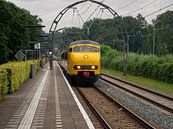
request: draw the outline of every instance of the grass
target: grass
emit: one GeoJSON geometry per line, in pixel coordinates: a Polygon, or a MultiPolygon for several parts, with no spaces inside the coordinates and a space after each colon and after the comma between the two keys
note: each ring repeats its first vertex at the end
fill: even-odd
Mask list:
{"type": "Polygon", "coordinates": [[[173,96],[173,84],[167,83],[160,81],[159,81],[152,79],[142,77],[138,76],[135,76],[127,74],[127,76],[123,76],[123,73],[122,72],[110,69],[102,68],[102,72],[104,73],[118,77],[122,79],[124,79],[132,82],[146,87],[152,89],[163,93],[169,95],[173,96]]]}

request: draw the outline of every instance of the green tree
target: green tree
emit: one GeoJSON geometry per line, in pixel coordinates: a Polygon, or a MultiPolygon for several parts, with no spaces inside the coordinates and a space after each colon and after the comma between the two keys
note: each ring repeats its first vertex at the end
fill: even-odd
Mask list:
{"type": "Polygon", "coordinates": [[[1,64],[6,62],[9,60],[14,60],[14,56],[17,51],[25,49],[29,47],[29,41],[33,41],[37,40],[39,35],[44,32],[39,28],[39,29],[34,28],[28,29],[27,26],[32,25],[40,25],[41,23],[41,19],[36,16],[32,16],[27,10],[21,9],[15,5],[9,2],[4,1],[0,1],[0,31],[0,41],[1,51],[0,62],[1,64]]]}
{"type": "Polygon", "coordinates": [[[124,17],[123,19],[123,23],[126,33],[127,33],[125,37],[127,40],[127,36],[129,36],[129,50],[132,52],[140,52],[144,53],[147,51],[145,50],[146,42],[147,30],[146,25],[147,27],[145,19],[141,16],[143,15],[137,14],[139,15],[135,18],[131,16],[124,17]]]}
{"type": "Polygon", "coordinates": [[[157,19],[153,22],[155,22],[156,34],[156,50],[158,54],[164,54],[168,53],[166,52],[173,53],[173,11],[168,11],[164,13],[157,16],[157,19]]]}

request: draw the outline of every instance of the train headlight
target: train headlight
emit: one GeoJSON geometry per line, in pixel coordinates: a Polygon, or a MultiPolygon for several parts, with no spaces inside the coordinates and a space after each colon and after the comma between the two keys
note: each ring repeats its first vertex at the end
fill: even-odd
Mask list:
{"type": "Polygon", "coordinates": [[[81,69],[81,66],[78,66],[75,68],[80,69],[81,69]]]}
{"type": "Polygon", "coordinates": [[[91,66],[91,69],[96,69],[96,66],[91,66]]]}
{"type": "Polygon", "coordinates": [[[86,55],[85,54],[84,59],[88,59],[88,56],[86,55]]]}

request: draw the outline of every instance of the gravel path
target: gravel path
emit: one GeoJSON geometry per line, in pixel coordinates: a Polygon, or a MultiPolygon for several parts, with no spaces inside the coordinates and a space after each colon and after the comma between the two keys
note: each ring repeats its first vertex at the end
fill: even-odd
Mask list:
{"type": "Polygon", "coordinates": [[[111,93],[111,95],[115,96],[115,98],[116,98],[124,104],[130,108],[139,112],[139,114],[145,116],[143,117],[147,119],[153,123],[153,122],[157,125],[161,127],[159,128],[166,129],[173,129],[173,114],[172,116],[159,111],[160,110],[155,109],[149,105],[147,105],[143,103],[134,97],[130,96],[124,92],[123,92],[119,90],[115,87],[110,85],[107,83],[103,81],[98,81],[96,84],[97,87],[100,88],[105,91],[111,93]]]}

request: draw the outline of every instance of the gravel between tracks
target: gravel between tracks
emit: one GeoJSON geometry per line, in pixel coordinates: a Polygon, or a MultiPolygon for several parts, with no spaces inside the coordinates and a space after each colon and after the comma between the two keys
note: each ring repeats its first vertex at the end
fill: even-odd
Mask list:
{"type": "Polygon", "coordinates": [[[155,109],[149,105],[147,105],[141,102],[135,98],[126,94],[127,93],[122,92],[113,86],[103,81],[101,81],[99,80],[95,85],[99,88],[109,93],[112,93],[110,94],[116,97],[114,98],[116,98],[131,109],[138,111],[138,112],[146,118],[153,123],[153,122],[157,125],[161,127],[163,129],[173,129],[173,116],[171,116],[167,115],[162,112],[161,112],[156,109],[155,109]]]}
{"type": "Polygon", "coordinates": [[[145,127],[141,125],[138,121],[135,120],[124,111],[119,105],[112,102],[106,97],[96,90],[95,88],[91,87],[80,87],[80,90],[84,93],[86,97],[94,106],[99,112],[107,122],[108,122],[112,129],[145,129],[145,127]]]}

